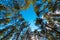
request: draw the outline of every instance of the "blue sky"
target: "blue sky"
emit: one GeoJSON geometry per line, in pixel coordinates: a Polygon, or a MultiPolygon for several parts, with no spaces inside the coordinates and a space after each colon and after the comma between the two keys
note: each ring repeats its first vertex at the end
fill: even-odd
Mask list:
{"type": "Polygon", "coordinates": [[[33,31],[39,27],[36,27],[34,23],[35,23],[36,17],[37,17],[35,11],[34,12],[34,7],[31,3],[29,8],[25,10],[21,10],[21,12],[20,12],[25,20],[29,22],[30,26],[30,27],[32,30],[33,31]]]}

